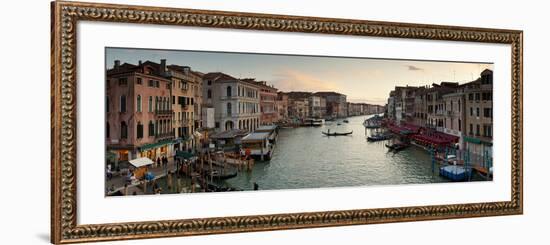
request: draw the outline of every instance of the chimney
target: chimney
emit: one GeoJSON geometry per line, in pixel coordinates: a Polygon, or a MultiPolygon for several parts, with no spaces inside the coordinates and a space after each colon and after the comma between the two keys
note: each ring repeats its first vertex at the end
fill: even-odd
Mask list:
{"type": "Polygon", "coordinates": [[[139,60],[138,62],[139,66],[142,66],[142,60],[139,60]]]}
{"type": "Polygon", "coordinates": [[[115,60],[114,63],[114,67],[115,69],[119,68],[120,64],[120,60],[115,60]]]}
{"type": "Polygon", "coordinates": [[[160,72],[161,74],[165,74],[166,70],[166,59],[161,59],[160,62],[160,72]]]}

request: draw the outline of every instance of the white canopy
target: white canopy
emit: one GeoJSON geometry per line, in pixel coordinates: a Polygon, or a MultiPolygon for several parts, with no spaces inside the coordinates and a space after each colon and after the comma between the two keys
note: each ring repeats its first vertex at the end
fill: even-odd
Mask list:
{"type": "Polygon", "coordinates": [[[141,157],[143,158],[139,158],[128,161],[135,167],[138,168],[144,166],[150,165],[154,163],[152,160],[146,157],[141,157]]]}

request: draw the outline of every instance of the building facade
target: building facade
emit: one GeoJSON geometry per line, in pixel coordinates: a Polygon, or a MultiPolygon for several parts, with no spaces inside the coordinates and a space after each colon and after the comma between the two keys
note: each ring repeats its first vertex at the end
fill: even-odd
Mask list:
{"type": "Polygon", "coordinates": [[[308,97],[309,113],[309,117],[314,118],[324,118],[326,114],[326,100],[325,98],[320,96],[311,95],[308,97]]]}
{"type": "Polygon", "coordinates": [[[326,102],[326,115],[327,117],[338,118],[346,117],[347,115],[347,97],[346,95],[334,92],[318,92],[313,94],[313,95],[318,96],[325,98],[326,102]]]}
{"type": "Polygon", "coordinates": [[[487,69],[482,72],[479,79],[463,85],[463,89],[465,104],[464,109],[465,107],[465,129],[464,134],[465,148],[478,157],[491,152],[492,147],[493,127],[493,101],[492,96],[493,72],[487,69]]]}
{"type": "Polygon", "coordinates": [[[288,95],[282,92],[278,92],[277,94],[276,107],[277,112],[279,121],[282,122],[287,122],[289,118],[288,111],[289,99],[288,95]]]}
{"type": "Polygon", "coordinates": [[[220,72],[206,73],[203,78],[203,103],[205,107],[214,108],[215,126],[216,131],[224,131],[236,129],[243,129],[252,131],[260,125],[261,112],[260,111],[260,97],[258,85],[253,82],[249,82],[241,80],[220,72]]]}
{"type": "Polygon", "coordinates": [[[156,66],[140,62],[137,66],[129,63],[122,64],[117,60],[112,68],[107,70],[106,87],[106,120],[105,131],[107,150],[115,154],[119,161],[128,161],[140,157],[146,157],[153,159],[163,156],[169,157],[173,154],[172,147],[174,137],[172,131],[172,115],[170,99],[170,80],[164,77],[164,73],[156,66]]]}
{"type": "MultiPolygon", "coordinates": [[[[279,121],[279,116],[276,103],[278,94],[277,93],[277,89],[272,86],[267,85],[265,81],[259,81],[254,83],[258,86],[260,97],[260,113],[261,111],[260,124],[263,125],[270,125],[275,123],[279,121]]],[[[253,80],[250,82],[254,82],[253,80]]]]}
{"type": "Polygon", "coordinates": [[[174,147],[177,150],[190,150],[195,148],[198,140],[195,133],[201,126],[202,117],[201,119],[202,85],[202,77],[197,73],[192,71],[190,67],[177,65],[169,65],[166,72],[166,76],[171,79],[171,99],[173,118],[172,124],[174,132],[174,136],[177,142],[174,147]]]}

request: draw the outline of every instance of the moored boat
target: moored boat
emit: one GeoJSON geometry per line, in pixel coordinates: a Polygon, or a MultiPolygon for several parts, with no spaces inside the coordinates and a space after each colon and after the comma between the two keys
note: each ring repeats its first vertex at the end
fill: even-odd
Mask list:
{"type": "Polygon", "coordinates": [[[372,135],[367,137],[367,140],[372,142],[379,141],[387,140],[392,138],[392,135],[390,134],[379,134],[375,135],[372,135]]]}
{"type": "Polygon", "coordinates": [[[453,165],[448,165],[446,166],[440,167],[440,171],[439,174],[444,177],[453,181],[463,181],[470,176],[471,172],[471,170],[464,167],[465,166],[453,165]]]}
{"type": "Polygon", "coordinates": [[[324,134],[326,136],[345,136],[350,135],[354,132],[352,130],[351,132],[341,133],[333,132],[335,133],[326,132],[322,132],[322,134],[324,134]]]}
{"type": "Polygon", "coordinates": [[[270,160],[273,153],[274,143],[272,136],[271,132],[253,132],[242,138],[241,142],[242,144],[241,155],[247,155],[256,159],[261,160],[270,160]]]}

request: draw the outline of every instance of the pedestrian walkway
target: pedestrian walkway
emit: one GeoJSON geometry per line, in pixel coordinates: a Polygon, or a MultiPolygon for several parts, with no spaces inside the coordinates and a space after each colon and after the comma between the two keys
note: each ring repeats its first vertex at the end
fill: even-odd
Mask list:
{"type": "MultiPolygon", "coordinates": [[[[156,166],[156,164],[153,164],[152,167],[149,167],[148,171],[152,173],[155,177],[155,178],[159,178],[165,176],[168,172],[172,172],[176,170],[176,166],[174,160],[172,159],[173,160],[168,160],[168,162],[166,166],[156,166]]],[[[106,184],[105,188],[107,189],[111,189],[112,185],[114,190],[110,190],[109,193],[114,193],[118,191],[123,190],[126,183],[127,176],[125,175],[115,175],[117,176],[113,176],[110,180],[106,180],[106,184]]],[[[137,184],[133,183],[135,184],[129,184],[128,186],[130,187],[137,186],[137,184]]]]}

